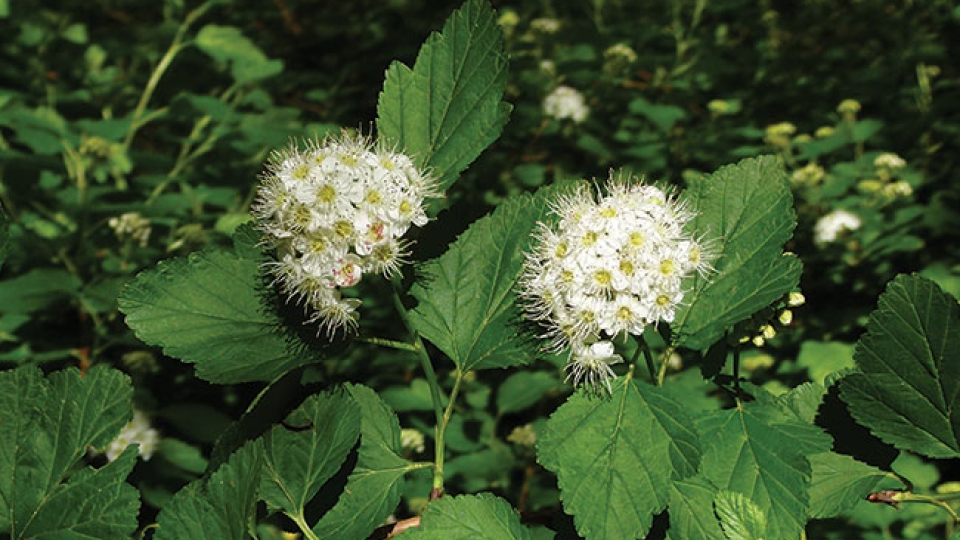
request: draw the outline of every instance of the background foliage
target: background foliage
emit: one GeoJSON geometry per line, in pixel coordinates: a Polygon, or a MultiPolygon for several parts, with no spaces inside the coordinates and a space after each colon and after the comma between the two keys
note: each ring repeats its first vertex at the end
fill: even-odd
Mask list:
{"type": "MultiPolygon", "coordinates": [[[[670,521],[689,536],[794,537],[799,530],[789,506],[811,504],[810,538],[945,538],[954,527],[946,511],[925,505],[848,504],[842,490],[871,491],[890,468],[927,492],[957,490],[956,356],[946,347],[937,365],[909,356],[885,368],[884,339],[912,333],[956,344],[957,303],[927,281],[896,274],[918,272],[955,297],[960,293],[956,167],[960,149],[958,46],[960,9],[949,2],[676,0],[669,2],[544,2],[493,2],[510,68],[493,54],[481,81],[504,95],[484,98],[469,153],[432,153],[431,165],[455,188],[431,210],[443,224],[421,230],[414,256],[420,264],[412,317],[422,335],[464,370],[499,367],[455,377],[449,364],[437,372],[446,391],[460,385],[456,414],[447,431],[447,492],[423,517],[438,530],[515,515],[491,491],[517,508],[528,530],[508,517],[491,537],[573,538],[599,527],[651,528],[651,538],[664,537],[665,514],[626,525],[610,516],[571,517],[580,501],[559,501],[567,479],[556,463],[581,460],[596,439],[579,441],[577,455],[565,456],[564,425],[594,415],[616,448],[643,448],[629,460],[687,471],[672,482],[651,482],[650,517],[669,505],[714,511],[720,520],[670,521]],[[618,431],[606,411],[570,395],[557,358],[516,358],[519,342],[487,340],[476,320],[465,320],[448,336],[437,322],[460,315],[505,326],[517,315],[503,297],[518,264],[500,242],[526,236],[544,202],[527,193],[572,178],[604,177],[616,166],[689,190],[686,196],[710,202],[729,162],[772,153],[756,167],[785,170],[777,186],[740,171],[728,181],[757,184],[741,209],[785,221],[763,245],[732,235],[724,238],[728,264],[742,264],[758,291],[776,290],[737,315],[754,315],[722,339],[733,316],[711,325],[692,316],[663,341],[712,352],[678,354],[667,374],[669,391],[621,378],[614,391],[665,420],[649,432],[618,431]],[[741,370],[757,394],[790,406],[791,414],[754,407],[721,410],[731,398],[700,375],[730,377],[725,351],[742,337],[741,370]],[[758,430],[784,434],[753,455],[758,464],[780,459],[785,482],[810,483],[807,493],[779,493],[768,477],[723,469],[758,430]],[[559,84],[582,91],[591,113],[583,123],[553,119],[543,113],[542,99],[559,84]],[[839,208],[854,213],[863,224],[830,242],[817,241],[817,221],[839,208]],[[915,430],[870,418],[889,393],[901,394],[915,430]],[[906,379],[931,372],[954,399],[925,403],[922,377],[906,392],[885,376],[906,379]],[[829,425],[834,444],[804,434],[823,400],[819,423],[850,421],[827,409],[847,407],[861,425],[829,425]],[[685,445],[691,413],[670,406],[678,401],[703,413],[696,428],[715,442],[701,449],[685,445]],[[748,254],[796,254],[781,258],[773,286],[748,254]],[[473,264],[501,265],[508,273],[489,283],[469,279],[473,264]],[[929,305],[928,318],[886,320],[890,308],[929,305]],[[778,501],[785,510],[764,515],[741,492],[756,501],[778,501]],[[793,287],[807,297],[802,307],[777,300],[793,287]],[[900,169],[877,165],[883,153],[895,153],[906,162],[900,169]],[[861,368],[840,390],[837,370],[861,368]],[[609,52],[617,43],[631,47],[636,59],[609,52]],[[443,301],[442,292],[467,291],[456,303],[443,301]],[[644,445],[644,436],[667,442],[665,447],[644,445]],[[798,226],[789,232],[791,196],[798,226]],[[486,348],[458,348],[470,338],[486,348]]],[[[256,294],[257,239],[244,224],[264,157],[289,141],[348,128],[375,133],[412,148],[435,148],[450,126],[430,125],[428,140],[409,140],[399,89],[406,78],[447,86],[423,75],[418,50],[461,2],[183,1],[145,3],[122,0],[30,2],[0,0],[0,27],[8,37],[0,47],[0,196],[4,211],[0,248],[0,359],[6,430],[67,395],[62,414],[37,417],[33,436],[59,451],[39,468],[51,484],[0,518],[0,533],[26,539],[43,533],[25,515],[81,515],[122,535],[153,523],[161,506],[186,522],[218,500],[248,501],[229,511],[256,513],[256,489],[272,507],[303,511],[323,537],[357,537],[346,522],[370,501],[322,500],[305,506],[323,483],[371,482],[362,492],[384,491],[372,505],[405,516],[420,512],[431,489],[429,470],[399,470],[433,452],[394,438],[394,426],[433,436],[431,391],[413,356],[359,342],[322,344],[278,298],[256,294]],[[300,414],[329,429],[340,453],[313,479],[262,458],[258,443],[296,453],[277,421],[302,426],[300,414]],[[104,467],[85,448],[103,447],[129,416],[104,400],[128,399],[149,414],[163,438],[152,460],[137,460],[131,450],[104,467]],[[100,416],[97,433],[82,429],[58,440],[60,421],[77,425],[78,403],[100,416]],[[295,486],[297,505],[258,483],[254,470],[272,470],[281,486],[295,486]],[[91,485],[112,486],[117,506],[98,505],[85,490],[91,485]],[[142,503],[137,525],[112,518],[135,499],[134,486],[142,503]],[[230,339],[213,344],[196,328],[216,319],[230,339]],[[144,320],[138,302],[152,294],[164,319],[144,320]],[[357,386],[300,401],[335,382],[363,383],[357,386]],[[151,324],[180,324],[175,335],[151,334],[151,324]],[[287,321],[285,334],[262,332],[287,321]],[[273,316],[257,307],[280,306],[273,316]]],[[[385,286],[365,283],[363,333],[403,339],[385,286]]],[[[234,538],[236,514],[195,525],[234,538]]],[[[720,281],[696,289],[702,297],[727,297],[737,284],[720,281]]],[[[260,538],[277,537],[292,521],[278,515],[259,529],[260,538]]],[[[618,489],[602,482],[583,493],[588,505],[618,489]]],[[[610,448],[596,448],[587,464],[615,457],[610,448]]],[[[701,219],[720,232],[727,226],[707,209],[701,219]]],[[[19,479],[0,485],[0,494],[16,493],[19,479]]]]}

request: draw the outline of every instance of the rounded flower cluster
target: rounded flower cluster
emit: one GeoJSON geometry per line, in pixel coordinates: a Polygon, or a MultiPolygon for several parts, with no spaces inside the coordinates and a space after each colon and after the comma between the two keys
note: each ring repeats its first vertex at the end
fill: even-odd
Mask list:
{"type": "Polygon", "coordinates": [[[548,116],[560,120],[569,119],[576,123],[583,123],[589,114],[589,108],[585,103],[584,96],[577,90],[571,87],[560,85],[548,95],[544,98],[543,107],[544,113],[548,116]]]}
{"type": "Polygon", "coordinates": [[[428,221],[424,207],[424,198],[436,196],[435,184],[431,177],[419,170],[407,156],[386,149],[361,136],[344,134],[339,137],[311,142],[305,150],[290,147],[271,156],[252,210],[266,244],[275,249],[278,259],[271,268],[284,293],[291,299],[302,304],[311,315],[308,322],[317,322],[331,337],[338,329],[351,330],[356,328],[359,299],[342,297],[341,289],[358,284],[364,273],[391,274],[405,262],[406,245],[402,237],[412,224],[422,226],[428,221]]]}
{"type": "Polygon", "coordinates": [[[683,229],[694,216],[683,203],[658,187],[644,184],[613,174],[607,184],[606,195],[596,194],[588,187],[582,185],[557,201],[552,209],[559,219],[555,227],[540,223],[534,251],[527,256],[521,282],[524,307],[528,317],[546,326],[547,349],[556,352],[569,347],[571,354],[567,368],[574,383],[597,387],[600,382],[608,385],[613,372],[609,366],[622,360],[615,352],[612,339],[621,334],[640,335],[648,325],[672,321],[684,295],[682,280],[695,272],[705,276],[712,271],[711,258],[703,244],[683,229]]]}
{"type": "Polygon", "coordinates": [[[845,232],[854,231],[860,228],[862,224],[861,220],[857,215],[842,209],[837,209],[830,213],[821,217],[816,223],[814,227],[814,242],[819,246],[823,246],[830,243],[836,242],[845,232]]]}
{"type": "Polygon", "coordinates": [[[103,451],[109,461],[114,461],[131,444],[138,444],[139,455],[145,462],[150,459],[160,443],[160,436],[157,430],[152,427],[147,416],[139,410],[134,410],[132,419],[122,429],[120,433],[103,451]]]}

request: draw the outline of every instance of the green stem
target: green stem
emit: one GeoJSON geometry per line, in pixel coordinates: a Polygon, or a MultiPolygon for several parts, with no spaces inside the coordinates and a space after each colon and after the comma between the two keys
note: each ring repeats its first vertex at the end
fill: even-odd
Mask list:
{"type": "Polygon", "coordinates": [[[895,500],[902,503],[922,503],[931,504],[942,508],[952,516],[954,523],[960,523],[960,515],[945,501],[960,499],[960,492],[937,494],[918,494],[907,491],[899,493],[895,500]]]}
{"type": "Polygon", "coordinates": [[[304,538],[311,540],[320,540],[318,536],[314,533],[306,522],[302,512],[295,515],[287,514],[297,525],[303,534],[304,538]]]}
{"type": "Polygon", "coordinates": [[[642,335],[634,336],[638,347],[631,364],[636,362],[637,356],[642,350],[651,381],[651,382],[660,386],[656,382],[656,377],[657,369],[650,349],[642,335]]]}
{"type": "Polygon", "coordinates": [[[674,348],[668,346],[663,353],[662,358],[657,376],[656,382],[657,386],[662,386],[664,381],[667,369],[669,365],[669,360],[674,352],[674,348]]]}
{"type": "Polygon", "coordinates": [[[128,149],[136,133],[145,123],[141,121],[148,104],[160,80],[178,53],[182,50],[185,37],[187,32],[194,22],[202,16],[213,4],[213,0],[209,0],[189,13],[178,29],[169,47],[152,72],[131,117],[131,124],[122,145],[124,152],[128,149]]]}
{"type": "Polygon", "coordinates": [[[450,421],[460,387],[465,375],[459,368],[456,371],[456,379],[448,401],[447,406],[443,414],[442,421],[438,426],[436,431],[434,471],[433,488],[434,493],[443,494],[444,470],[444,445],[446,429],[450,421]]]}
{"type": "MultiPolygon", "coordinates": [[[[409,333],[413,336],[414,342],[413,346],[418,357],[430,388],[436,421],[435,432],[435,454],[433,487],[442,491],[443,477],[444,435],[446,427],[442,392],[428,353],[420,336],[412,327],[409,321],[407,309],[403,304],[401,297],[402,286],[400,274],[396,273],[392,277],[391,282],[393,286],[393,298],[396,309],[409,333]]],[[[454,392],[458,390],[460,378],[458,371],[458,377],[454,392]]],[[[450,396],[449,404],[453,403],[456,394],[450,396]]]]}
{"type": "Polygon", "coordinates": [[[414,345],[404,342],[397,341],[384,338],[372,337],[357,337],[357,341],[371,344],[384,347],[411,352],[417,352],[418,348],[414,345]]]}
{"type": "Polygon", "coordinates": [[[733,382],[735,392],[739,398],[740,392],[740,350],[739,346],[734,348],[733,353],[733,382]]]}

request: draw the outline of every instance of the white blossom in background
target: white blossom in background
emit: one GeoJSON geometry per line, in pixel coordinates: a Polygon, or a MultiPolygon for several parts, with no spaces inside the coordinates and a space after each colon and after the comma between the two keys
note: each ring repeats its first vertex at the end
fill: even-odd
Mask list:
{"type": "Polygon", "coordinates": [[[589,107],[585,104],[585,100],[582,94],[575,89],[570,87],[561,85],[544,98],[543,107],[545,115],[560,120],[569,119],[576,123],[581,123],[586,120],[589,114],[589,107]]]}
{"type": "Polygon", "coordinates": [[[877,168],[882,168],[892,170],[900,169],[906,166],[906,162],[897,154],[889,152],[885,152],[878,155],[874,160],[874,166],[877,168]]]}
{"type": "Polygon", "coordinates": [[[406,262],[407,244],[402,238],[411,225],[422,226],[427,223],[424,200],[438,195],[434,180],[416,167],[409,157],[375,144],[365,137],[342,134],[338,137],[310,142],[305,150],[290,147],[271,156],[252,210],[267,245],[276,250],[277,261],[271,264],[271,270],[287,298],[303,305],[309,316],[308,322],[315,323],[331,337],[338,330],[350,331],[356,328],[360,300],[342,297],[341,289],[359,284],[364,274],[372,273],[388,276],[406,262]]]}
{"type": "Polygon", "coordinates": [[[401,430],[401,446],[403,450],[412,451],[419,454],[424,452],[425,448],[425,437],[423,433],[418,430],[410,428],[405,428],[401,430]]]}
{"type": "Polygon", "coordinates": [[[530,24],[531,29],[537,32],[545,34],[554,34],[558,32],[560,28],[560,23],[558,19],[542,17],[544,18],[537,18],[532,20],[530,24]]]}
{"type": "Polygon", "coordinates": [[[527,317],[546,327],[547,351],[571,350],[567,370],[575,386],[584,384],[593,389],[605,386],[609,390],[613,371],[611,366],[623,360],[615,351],[612,339],[618,336],[641,334],[648,325],[672,321],[684,295],[682,280],[696,272],[705,277],[712,272],[711,257],[701,242],[683,229],[695,214],[682,203],[660,188],[643,184],[624,175],[612,174],[606,186],[606,195],[596,194],[583,184],[553,204],[552,211],[558,218],[556,226],[539,223],[534,250],[527,255],[520,282],[523,307],[527,317]]]}
{"type": "Polygon", "coordinates": [[[145,461],[149,461],[160,442],[159,432],[152,427],[147,416],[139,410],[134,410],[132,419],[122,429],[120,433],[103,451],[109,461],[113,461],[131,444],[139,444],[139,456],[145,461]]]}
{"type": "Polygon", "coordinates": [[[124,241],[131,239],[135,241],[143,248],[147,245],[152,229],[149,221],[136,212],[129,212],[121,215],[117,217],[113,217],[108,220],[108,226],[112,229],[119,240],[124,241]]]}
{"type": "Polygon", "coordinates": [[[819,247],[836,241],[845,232],[854,231],[860,228],[862,224],[861,220],[857,215],[845,210],[839,209],[821,217],[814,226],[814,241],[819,247]]]}

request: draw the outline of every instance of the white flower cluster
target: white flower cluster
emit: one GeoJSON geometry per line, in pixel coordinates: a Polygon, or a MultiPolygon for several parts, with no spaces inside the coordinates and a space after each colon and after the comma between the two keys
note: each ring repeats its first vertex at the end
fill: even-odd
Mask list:
{"type": "Polygon", "coordinates": [[[900,169],[906,166],[905,160],[895,153],[885,152],[878,155],[874,160],[874,166],[877,168],[883,168],[891,170],[895,170],[900,169]]]}
{"type": "Polygon", "coordinates": [[[839,209],[821,217],[816,223],[814,227],[814,243],[821,247],[829,243],[833,243],[845,232],[850,231],[854,231],[860,228],[862,224],[861,219],[856,215],[843,209],[839,209]]]}
{"type": "Polygon", "coordinates": [[[612,174],[607,186],[607,195],[594,195],[590,188],[582,185],[557,201],[551,210],[560,218],[555,228],[540,223],[535,250],[527,255],[521,282],[524,307],[528,317],[547,326],[548,349],[556,352],[568,347],[572,350],[568,368],[575,385],[583,383],[595,388],[613,375],[610,365],[622,360],[615,352],[612,338],[624,334],[640,335],[648,325],[672,321],[684,296],[681,281],[695,271],[706,277],[712,270],[711,260],[702,243],[683,230],[695,214],[659,187],[641,184],[628,177],[612,174]]]}
{"type": "Polygon", "coordinates": [[[118,238],[122,241],[129,239],[136,241],[142,247],[147,246],[152,229],[149,220],[144,218],[137,212],[130,212],[109,219],[108,224],[118,238]]]}
{"type": "Polygon", "coordinates": [[[350,330],[356,328],[358,299],[342,297],[341,289],[359,284],[363,273],[392,274],[405,262],[406,245],[402,238],[411,225],[423,226],[427,221],[423,199],[437,196],[433,179],[415,166],[409,157],[373,144],[366,137],[344,134],[339,137],[310,143],[305,151],[292,147],[272,155],[252,210],[267,245],[276,249],[278,261],[272,264],[272,270],[287,297],[303,305],[311,314],[308,322],[316,322],[331,336],[339,329],[350,330]]]}
{"type": "Polygon", "coordinates": [[[577,90],[571,87],[560,85],[544,98],[543,107],[544,113],[548,116],[560,120],[569,119],[576,123],[583,123],[589,114],[589,107],[585,104],[585,100],[582,94],[577,90]]]}
{"type": "Polygon", "coordinates": [[[120,433],[103,451],[109,461],[113,461],[131,444],[139,444],[139,456],[145,461],[149,460],[160,443],[160,437],[158,431],[152,427],[146,415],[138,410],[134,410],[132,420],[123,427],[120,433]]]}

